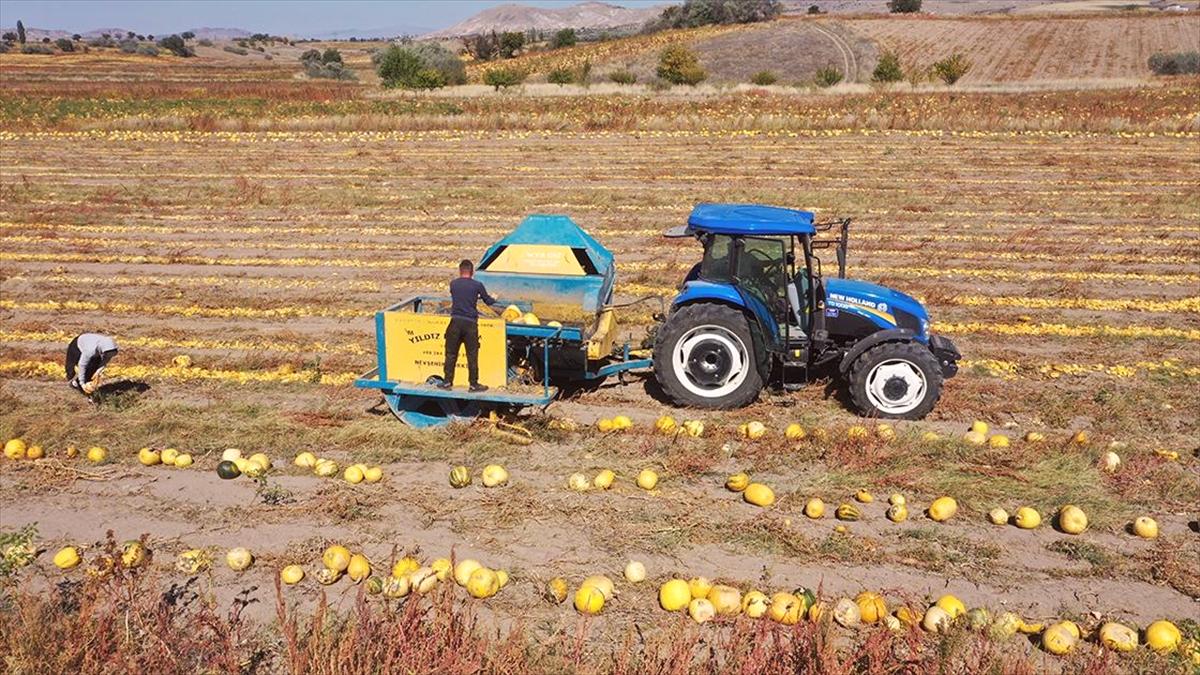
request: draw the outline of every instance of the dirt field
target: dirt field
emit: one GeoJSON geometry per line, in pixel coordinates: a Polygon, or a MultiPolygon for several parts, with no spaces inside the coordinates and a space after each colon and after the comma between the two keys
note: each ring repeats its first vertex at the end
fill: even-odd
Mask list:
{"type": "Polygon", "coordinates": [[[1076,80],[1140,77],[1146,75],[1148,58],[1158,51],[1180,51],[1192,49],[1200,42],[1200,15],[1186,14],[1067,18],[1023,17],[919,18],[899,20],[879,18],[863,18],[845,22],[852,30],[899,54],[903,63],[926,65],[957,52],[969,55],[973,67],[962,80],[963,84],[990,82],[1024,82],[1042,80],[1076,80]]]}
{"type": "MultiPolygon", "coordinates": [[[[921,609],[942,594],[1037,623],[1072,618],[1088,633],[1109,619],[1140,627],[1167,617],[1196,639],[1200,588],[1200,398],[1200,191],[1200,103],[1195,80],[1136,90],[1019,94],[790,96],[505,98],[451,101],[381,97],[350,87],[285,81],[276,64],[238,72],[194,62],[125,60],[41,62],[4,55],[0,68],[10,92],[0,113],[0,435],[43,445],[47,460],[0,461],[0,533],[36,522],[40,556],[17,576],[35,590],[85,578],[82,569],[60,573],[49,559],[63,545],[146,537],[154,556],[143,588],[184,582],[174,558],[185,549],[210,548],[219,564],[198,581],[202,598],[222,616],[242,597],[254,598],[243,614],[264,632],[277,619],[275,577],[288,562],[316,571],[323,547],[338,541],[365,553],[380,571],[398,556],[473,558],[510,572],[513,582],[492,599],[472,602],[459,588],[443,590],[442,603],[480,619],[479,636],[519,635],[520,664],[507,668],[489,651],[487,670],[611,670],[680,672],[695,664],[730,669],[717,646],[786,642],[819,645],[824,670],[893,671],[897,644],[883,628],[750,628],[745,617],[698,627],[657,607],[657,586],[672,576],[703,576],[769,592],[808,586],[830,604],[868,589],[921,609]],[[511,445],[480,428],[419,432],[405,428],[350,380],[374,364],[372,312],[408,295],[441,289],[457,259],[477,256],[529,212],[567,213],[617,254],[619,300],[670,293],[700,253],[694,242],[660,238],[699,201],[764,202],[813,209],[819,217],[852,216],[850,274],[919,296],[967,359],[929,420],[898,425],[896,440],[847,438],[857,420],[822,383],[727,414],[676,410],[659,402],[652,381],[610,382],[520,421],[535,433],[532,446],[511,445]],[[109,370],[114,386],[93,406],[61,382],[63,344],[84,329],[113,333],[123,349],[109,370]],[[592,620],[541,599],[545,581],[562,575],[574,590],[589,573],[617,578],[620,595],[592,620]],[[382,483],[353,485],[292,466],[297,452],[383,466],[382,483]],[[269,454],[277,466],[262,483],[219,480],[214,467],[227,447],[269,454]],[[836,507],[861,487],[877,496],[845,533],[801,513],[810,496],[836,507]],[[751,506],[722,486],[739,469],[772,486],[780,500],[768,510],[751,506]],[[1048,523],[1033,532],[986,522],[989,509],[1036,507],[1048,523]],[[146,446],[180,448],[197,457],[192,468],[142,467],[135,457],[146,446]],[[1011,448],[972,448],[958,439],[977,418],[1014,439],[1011,448]],[[1088,512],[1090,529],[1073,537],[1049,527],[1050,515],[1069,502],[1088,512]],[[706,421],[699,439],[655,435],[652,423],[661,414],[706,421]],[[566,478],[606,468],[619,476],[612,491],[572,492],[566,478]],[[959,515],[940,525],[920,515],[935,497],[957,497],[959,515]],[[108,447],[111,460],[99,467],[65,455],[67,445],[108,447]],[[257,562],[240,574],[219,563],[233,545],[251,548],[257,562]],[[892,491],[906,495],[914,516],[898,525],[883,518],[892,491]],[[504,488],[480,488],[478,469],[503,463],[513,476],[504,488]],[[1156,517],[1163,534],[1150,542],[1125,531],[1142,514],[1156,517]],[[623,435],[599,433],[596,420],[628,414],[636,425],[623,435]],[[618,579],[628,559],[645,562],[649,580],[637,586],[618,579]],[[473,467],[476,484],[454,491],[446,476],[458,463],[473,467]],[[771,429],[761,441],[739,439],[736,425],[752,419],[771,429]],[[663,475],[653,493],[632,484],[645,466],[663,475]],[[1103,472],[1100,455],[1112,447],[1123,459],[1119,472],[1103,472]],[[804,442],[782,438],[791,421],[811,430],[804,442]],[[549,419],[574,419],[578,432],[551,428],[549,419]],[[1019,440],[1029,430],[1047,435],[1041,444],[1019,440]]],[[[941,654],[964,670],[1185,672],[1186,656],[1116,655],[1086,641],[1068,658],[1048,656],[1032,637],[993,643],[960,626],[944,637],[904,632],[916,671],[932,670],[941,654]]],[[[282,591],[282,604],[313,612],[323,594],[336,611],[354,613],[360,589],[345,580],[324,588],[310,579],[282,591]]],[[[297,658],[277,636],[252,655],[249,634],[230,644],[234,670],[282,671],[297,658]]],[[[11,646],[33,615],[0,610],[0,636],[11,646]]],[[[638,341],[652,319],[643,309],[624,316],[624,333],[638,341]]]]}

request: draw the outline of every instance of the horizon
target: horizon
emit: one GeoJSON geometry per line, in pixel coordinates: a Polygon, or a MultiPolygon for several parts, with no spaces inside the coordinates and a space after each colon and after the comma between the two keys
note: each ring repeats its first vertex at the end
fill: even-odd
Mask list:
{"type": "MultiPolygon", "coordinates": [[[[401,32],[423,33],[441,30],[490,8],[510,4],[555,9],[581,4],[584,0],[409,0],[403,2],[386,2],[382,0],[306,0],[300,3],[283,0],[264,0],[187,2],[154,0],[114,0],[107,2],[80,2],[68,0],[6,0],[0,6],[0,22],[5,30],[14,29],[18,19],[29,29],[83,33],[99,29],[119,28],[147,34],[163,35],[201,28],[236,29],[295,37],[351,31],[377,32],[395,29],[401,32]],[[304,8],[303,12],[294,11],[297,4],[304,8]]],[[[641,8],[671,3],[667,0],[601,0],[605,4],[641,8]]]]}

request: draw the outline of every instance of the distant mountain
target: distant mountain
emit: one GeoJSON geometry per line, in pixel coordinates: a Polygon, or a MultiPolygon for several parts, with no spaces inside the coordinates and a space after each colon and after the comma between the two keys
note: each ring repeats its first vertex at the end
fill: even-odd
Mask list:
{"type": "Polygon", "coordinates": [[[190,29],[195,35],[197,39],[222,40],[231,40],[249,37],[253,32],[238,28],[203,27],[190,29]]]}
{"type": "Polygon", "coordinates": [[[432,30],[428,26],[395,25],[375,28],[353,28],[333,30],[311,33],[307,34],[306,37],[323,40],[343,40],[353,37],[375,39],[422,35],[432,30]]]}
{"type": "MultiPolygon", "coordinates": [[[[246,30],[235,28],[214,28],[204,27],[154,34],[157,39],[173,33],[189,30],[195,34],[198,39],[221,40],[231,40],[249,37],[252,33],[246,30]]],[[[69,31],[53,29],[46,29],[27,27],[27,39],[31,41],[39,41],[44,37],[55,39],[63,37],[71,38],[73,33],[69,31]]],[[[107,34],[115,38],[123,38],[131,29],[116,27],[90,29],[79,34],[85,39],[95,38],[107,34]]],[[[134,30],[135,34],[147,35],[147,32],[134,30]]]]}
{"type": "Polygon", "coordinates": [[[590,29],[603,29],[639,25],[661,14],[664,6],[640,8],[629,8],[603,2],[583,2],[578,4],[562,8],[545,8],[514,4],[503,4],[485,10],[453,26],[423,35],[428,38],[449,38],[495,31],[521,31],[532,29],[547,31],[565,28],[590,29]]]}

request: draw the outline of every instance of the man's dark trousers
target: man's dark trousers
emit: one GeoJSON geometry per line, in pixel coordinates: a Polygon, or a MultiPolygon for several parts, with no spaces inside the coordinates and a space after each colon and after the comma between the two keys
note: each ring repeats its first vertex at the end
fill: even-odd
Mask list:
{"type": "Polygon", "coordinates": [[[445,359],[444,378],[447,383],[453,383],[458,354],[460,345],[464,345],[467,359],[469,380],[470,385],[478,385],[478,361],[479,341],[478,322],[455,317],[451,319],[445,335],[445,359]]]}

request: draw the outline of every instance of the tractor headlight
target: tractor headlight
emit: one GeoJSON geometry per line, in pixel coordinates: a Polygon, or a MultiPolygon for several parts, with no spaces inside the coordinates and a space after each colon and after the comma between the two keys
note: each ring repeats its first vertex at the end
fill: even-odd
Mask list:
{"type": "Polygon", "coordinates": [[[929,322],[924,319],[920,319],[920,335],[927,335],[929,327],[929,322]]]}

